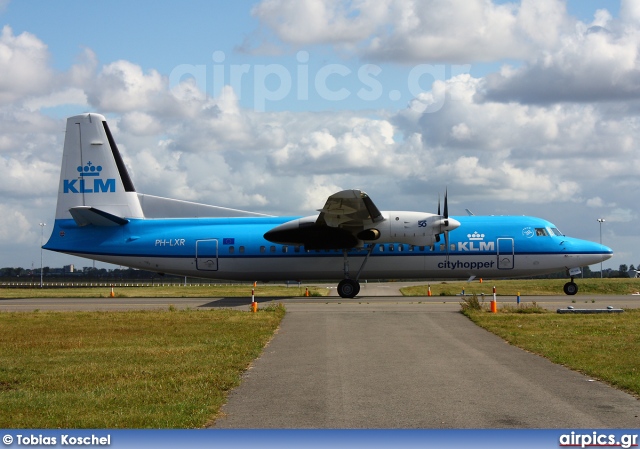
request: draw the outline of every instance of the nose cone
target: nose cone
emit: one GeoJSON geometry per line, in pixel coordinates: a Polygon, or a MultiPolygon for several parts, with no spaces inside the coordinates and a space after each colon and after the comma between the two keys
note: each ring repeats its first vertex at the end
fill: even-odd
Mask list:
{"type": "Polygon", "coordinates": [[[611,258],[613,255],[612,249],[604,245],[594,242],[573,238],[563,237],[561,243],[564,249],[567,253],[572,254],[580,258],[581,262],[589,265],[602,262],[611,258]]]}
{"type": "Polygon", "coordinates": [[[457,220],[452,218],[448,218],[447,220],[448,222],[448,226],[446,226],[446,230],[450,231],[460,227],[461,223],[457,220]]]}
{"type": "Polygon", "coordinates": [[[612,249],[606,246],[599,244],[598,243],[598,247],[603,261],[610,259],[613,255],[613,253],[612,249]]]}

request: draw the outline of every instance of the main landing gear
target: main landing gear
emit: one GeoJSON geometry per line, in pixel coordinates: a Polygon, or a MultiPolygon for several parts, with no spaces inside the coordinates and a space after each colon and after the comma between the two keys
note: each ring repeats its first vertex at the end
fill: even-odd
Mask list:
{"type": "Polygon", "coordinates": [[[349,275],[349,271],[348,250],[343,249],[344,273],[344,279],[338,283],[337,290],[338,294],[343,298],[354,298],[360,292],[360,284],[358,280],[363,269],[369,257],[373,251],[375,244],[372,244],[369,249],[355,278],[356,279],[350,279],[349,275]]]}
{"type": "Polygon", "coordinates": [[[350,279],[344,279],[340,281],[337,287],[338,294],[343,298],[353,298],[359,293],[360,289],[360,285],[358,281],[350,279]]]}

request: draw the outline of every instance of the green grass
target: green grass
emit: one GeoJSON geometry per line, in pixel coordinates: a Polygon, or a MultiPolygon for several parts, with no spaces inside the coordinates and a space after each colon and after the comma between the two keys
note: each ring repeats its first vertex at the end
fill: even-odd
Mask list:
{"type": "MultiPolygon", "coordinates": [[[[563,295],[563,285],[570,279],[530,279],[526,280],[485,280],[481,284],[477,279],[472,282],[460,281],[438,281],[410,287],[402,288],[401,293],[405,296],[426,296],[430,284],[432,296],[453,296],[465,290],[465,294],[492,295],[494,286],[496,286],[496,292],[498,296],[503,295],[515,296],[520,292],[521,296],[538,295],[563,295]]],[[[578,295],[625,295],[640,291],[640,279],[621,278],[617,279],[603,279],[593,278],[585,279],[575,278],[579,290],[578,295]]]]}
{"type": "Polygon", "coordinates": [[[210,423],[224,402],[228,391],[240,384],[242,374],[272,337],[284,314],[284,307],[262,308],[258,313],[225,310],[207,311],[185,310],[118,312],[56,312],[0,313],[0,428],[198,428],[210,423]]]}
{"type": "MultiPolygon", "coordinates": [[[[118,297],[152,297],[156,298],[189,297],[250,297],[253,288],[256,297],[297,297],[305,295],[305,287],[294,287],[258,285],[255,289],[250,285],[202,285],[196,286],[167,285],[163,286],[137,287],[114,287],[114,295],[118,297]]],[[[26,288],[0,287],[0,298],[8,299],[15,298],[104,298],[110,297],[111,287],[96,287],[26,288]]],[[[324,296],[328,294],[328,289],[309,286],[310,296],[324,296]]]]}
{"type": "Polygon", "coordinates": [[[508,310],[499,309],[499,313],[494,314],[483,311],[468,310],[464,313],[475,323],[501,337],[510,343],[526,350],[543,356],[554,362],[601,380],[640,397],[640,309],[631,309],[619,314],[603,314],[573,315],[548,312],[538,313],[515,313],[512,308],[508,310]]]}

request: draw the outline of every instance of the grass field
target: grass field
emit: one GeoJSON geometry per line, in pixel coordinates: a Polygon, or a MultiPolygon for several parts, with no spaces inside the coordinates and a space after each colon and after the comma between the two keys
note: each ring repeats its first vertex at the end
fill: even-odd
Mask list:
{"type": "Polygon", "coordinates": [[[545,357],[554,362],[606,382],[640,397],[640,309],[630,309],[620,314],[606,314],[568,315],[538,310],[543,313],[514,313],[514,308],[508,308],[509,312],[493,314],[485,311],[473,311],[465,313],[475,323],[497,335],[514,345],[545,357]]]}
{"type": "MultiPolygon", "coordinates": [[[[460,281],[447,281],[427,282],[423,285],[401,288],[402,294],[406,296],[426,296],[429,285],[433,296],[453,296],[459,293],[464,289],[466,294],[477,294],[492,295],[493,286],[495,286],[497,295],[503,295],[516,296],[519,291],[522,296],[537,295],[563,295],[563,286],[569,279],[529,279],[525,280],[487,280],[481,283],[477,279],[472,282],[460,281]]],[[[575,281],[579,289],[578,295],[590,294],[597,295],[623,295],[630,294],[640,291],[640,279],[618,278],[603,279],[595,278],[581,279],[576,277],[575,281]]]]}
{"type": "Polygon", "coordinates": [[[241,375],[272,337],[284,314],[284,307],[270,307],[255,313],[226,310],[206,311],[188,311],[84,312],[54,312],[0,313],[0,428],[200,428],[212,420],[225,400],[226,392],[240,384],[241,375]]]}

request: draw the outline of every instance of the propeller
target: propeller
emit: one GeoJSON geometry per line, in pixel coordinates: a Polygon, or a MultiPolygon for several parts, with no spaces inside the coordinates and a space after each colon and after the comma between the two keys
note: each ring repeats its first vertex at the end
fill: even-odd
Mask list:
{"type": "Polygon", "coordinates": [[[458,221],[453,219],[449,219],[448,200],[448,189],[445,189],[444,204],[444,209],[441,215],[441,211],[440,194],[438,200],[438,210],[437,214],[443,219],[441,223],[440,228],[441,232],[435,236],[436,242],[440,242],[440,233],[444,233],[446,250],[447,260],[449,259],[450,248],[449,239],[450,225],[452,225],[454,229],[460,225],[458,221]],[[441,229],[444,228],[444,231],[441,229]]]}
{"type": "Polygon", "coordinates": [[[449,232],[448,228],[449,224],[448,205],[448,192],[446,187],[445,191],[444,202],[444,225],[446,228],[445,233],[444,231],[446,249],[447,253],[447,262],[449,259],[450,246],[449,243],[449,232]]]}

